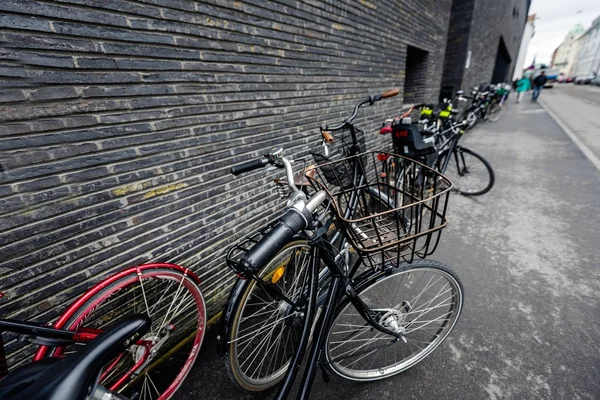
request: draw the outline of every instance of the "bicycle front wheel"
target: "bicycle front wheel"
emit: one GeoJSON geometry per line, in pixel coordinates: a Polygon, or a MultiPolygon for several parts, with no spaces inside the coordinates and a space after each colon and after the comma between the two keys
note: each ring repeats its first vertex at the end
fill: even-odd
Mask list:
{"type": "Polygon", "coordinates": [[[288,244],[256,275],[264,281],[262,285],[253,280],[246,286],[236,309],[228,341],[228,354],[225,361],[229,375],[240,388],[250,391],[263,391],[275,386],[283,379],[301,336],[305,321],[305,312],[295,312],[287,302],[268,291],[267,286],[276,286],[289,299],[305,307],[310,307],[307,288],[312,257],[310,245],[302,239],[288,244]]]}
{"type": "Polygon", "coordinates": [[[477,196],[482,195],[490,191],[495,182],[495,175],[490,163],[480,155],[469,149],[463,147],[459,147],[449,156],[453,158],[449,162],[445,174],[454,183],[454,190],[465,196],[477,196]]]}
{"type": "MultiPolygon", "coordinates": [[[[164,264],[156,264],[156,268],[141,266],[103,281],[83,296],[65,315],[55,327],[78,332],[83,336],[102,332],[105,327],[123,317],[133,314],[143,314],[149,316],[152,322],[150,331],[124,352],[103,367],[99,380],[99,385],[130,398],[138,393],[140,399],[169,399],[181,385],[194,364],[202,343],[205,331],[205,303],[196,281],[183,271],[164,264]]],[[[36,359],[43,357],[61,357],[77,351],[81,346],[76,344],[52,349],[42,346],[36,355],[36,359]]]]}
{"type": "Polygon", "coordinates": [[[447,266],[439,262],[428,260],[418,260],[411,264],[404,264],[395,268],[389,273],[383,273],[372,277],[362,284],[357,285],[357,292],[363,302],[368,305],[378,323],[401,334],[400,340],[376,329],[367,323],[347,299],[342,302],[327,337],[325,354],[329,368],[338,375],[351,380],[360,381],[372,381],[387,378],[413,367],[438,347],[453,329],[461,313],[464,299],[463,286],[456,274],[447,266]]]}

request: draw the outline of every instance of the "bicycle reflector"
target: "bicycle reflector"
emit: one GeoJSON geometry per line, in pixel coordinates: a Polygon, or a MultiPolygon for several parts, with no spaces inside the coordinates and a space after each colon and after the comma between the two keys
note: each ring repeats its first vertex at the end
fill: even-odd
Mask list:
{"type": "Polygon", "coordinates": [[[283,266],[281,266],[275,270],[271,279],[272,284],[276,284],[282,277],[285,271],[285,267],[283,266]]]}

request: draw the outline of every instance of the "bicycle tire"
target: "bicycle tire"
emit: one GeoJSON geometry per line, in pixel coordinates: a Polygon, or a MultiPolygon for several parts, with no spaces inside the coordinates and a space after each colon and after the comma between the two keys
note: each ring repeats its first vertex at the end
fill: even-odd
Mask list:
{"type": "MultiPolygon", "coordinates": [[[[454,180],[453,173],[449,173],[448,177],[452,180],[455,185],[455,191],[465,196],[479,196],[485,194],[491,190],[495,183],[495,174],[489,162],[479,154],[467,148],[460,146],[455,151],[457,152],[470,155],[481,162],[487,171],[487,184],[478,190],[465,190],[461,185],[464,181],[462,178],[466,176],[464,171],[466,168],[462,167],[463,171],[459,171],[459,167],[456,163],[456,158],[450,159],[448,170],[451,165],[456,167],[456,177],[454,180]]],[[[459,154],[459,155],[459,161],[465,158],[459,154]]],[[[467,170],[467,174],[471,173],[467,170]]]]}
{"type": "MultiPolygon", "coordinates": [[[[251,306],[251,295],[259,299],[263,294],[255,281],[250,280],[244,289],[237,303],[231,327],[227,340],[227,355],[224,359],[227,372],[232,381],[240,388],[244,390],[254,392],[267,390],[277,385],[284,377],[295,351],[296,346],[293,341],[291,346],[283,350],[279,367],[275,366],[269,374],[271,363],[267,368],[266,375],[254,377],[248,373],[250,366],[255,362],[265,361],[257,358],[259,353],[258,349],[264,349],[265,347],[257,347],[249,353],[248,357],[254,357],[246,369],[244,366],[248,359],[243,359],[238,348],[238,343],[244,344],[248,341],[247,347],[260,337],[257,333],[265,330],[264,325],[256,329],[251,330],[252,336],[248,334],[241,335],[239,334],[261,323],[251,320],[252,325],[248,327],[241,327],[243,320],[253,317],[251,306]],[[241,342],[247,335],[250,339],[241,342]]],[[[267,277],[283,265],[279,260],[283,254],[292,250],[304,249],[305,254],[309,259],[302,261],[306,271],[309,271],[311,246],[304,240],[296,240],[286,245],[262,270],[256,274],[260,277],[267,277]]],[[[283,302],[276,300],[271,302],[274,307],[273,311],[268,318],[260,313],[263,320],[269,321],[273,315],[282,312],[280,308],[285,307],[283,302]]],[[[303,322],[301,318],[292,317],[289,339],[295,330],[302,332],[303,322]]],[[[277,363],[279,358],[277,354],[281,346],[273,344],[267,350],[277,346],[273,352],[267,351],[263,352],[265,357],[271,356],[270,361],[277,363]]],[[[271,332],[281,329],[279,334],[283,334],[286,321],[273,325],[271,332]]],[[[285,275],[291,270],[287,259],[284,274],[279,280],[287,279],[285,275]]],[[[296,341],[301,337],[298,333],[296,341]]],[[[256,367],[261,368],[258,373],[262,373],[262,367],[256,367]]],[[[265,309],[268,307],[265,300],[265,309]]],[[[261,346],[261,341],[256,345],[261,346]]]]}
{"type": "MultiPolygon", "coordinates": [[[[355,381],[373,381],[383,379],[400,373],[419,363],[435,350],[447,337],[455,326],[460,316],[464,302],[464,291],[462,283],[456,273],[449,267],[439,262],[430,260],[417,260],[411,264],[405,263],[391,269],[369,277],[355,285],[355,290],[364,302],[371,306],[375,304],[383,304],[391,299],[391,306],[378,308],[371,307],[371,312],[377,312],[380,324],[385,321],[385,326],[389,329],[395,320],[397,329],[403,329],[405,341],[385,334],[373,328],[357,313],[347,296],[341,300],[326,339],[324,352],[327,367],[334,373],[344,378],[355,381]],[[414,290],[404,299],[397,300],[402,285],[417,282],[417,287],[425,280],[425,289],[413,299],[414,290]],[[419,301],[425,290],[429,290],[443,277],[448,282],[440,289],[432,300],[424,303],[426,308],[421,308],[419,301]],[[419,318],[439,308],[443,315],[430,321],[419,321],[419,318]],[[439,305],[430,307],[434,298],[445,296],[441,303],[454,299],[451,303],[441,305],[449,307],[446,313],[439,305]],[[436,337],[422,348],[416,344],[421,335],[436,337]],[[386,283],[397,290],[395,294],[385,293],[380,286],[386,283]],[[371,363],[364,369],[358,368],[359,363],[372,354],[371,363]],[[411,352],[406,360],[398,362],[397,351],[401,353],[404,359],[405,350],[411,352]],[[436,330],[427,326],[438,320],[443,321],[436,330]],[[444,290],[449,282],[452,293],[447,296],[444,290]],[[357,338],[363,334],[373,335],[373,339],[357,338]],[[387,361],[392,359],[389,352],[394,351],[394,362],[388,365],[387,361]],[[408,321],[408,315],[420,312],[416,317],[408,321]],[[411,344],[420,350],[415,354],[411,348],[411,344]],[[371,349],[364,347],[379,341],[371,349]],[[352,343],[357,343],[357,347],[352,351],[352,343]],[[440,278],[431,283],[436,274],[440,278]],[[432,274],[427,282],[426,273],[432,274]],[[383,340],[388,344],[384,345],[379,340],[383,340]],[[414,279],[409,276],[414,273],[414,279]],[[346,359],[350,361],[344,365],[346,359]],[[430,330],[435,330],[433,335],[430,330]]],[[[434,318],[429,315],[424,318],[434,318]]]]}
{"type": "MultiPolygon", "coordinates": [[[[479,118],[477,114],[479,109],[478,109],[473,112],[473,122],[471,123],[468,122],[467,126],[466,129],[467,130],[473,129],[477,124],[479,120],[479,118]]],[[[466,118],[467,122],[469,119],[468,114],[466,118]]]]}
{"type": "MultiPolygon", "coordinates": [[[[99,383],[113,391],[129,396],[136,392],[145,398],[164,400],[169,399],[181,385],[188,374],[197,358],[205,334],[206,314],[205,303],[197,283],[184,271],[172,268],[156,267],[132,271],[107,284],[110,278],[100,283],[90,290],[101,288],[87,300],[67,311],[71,315],[55,328],[84,332],[99,329],[122,317],[131,313],[142,313],[150,316],[152,320],[152,327],[150,332],[140,339],[154,344],[151,350],[141,345],[134,344],[126,351],[106,365],[99,379],[99,383]],[[137,375],[131,379],[121,380],[125,375],[119,377],[119,372],[124,374],[144,356],[144,349],[150,353],[154,350],[152,361],[140,369],[136,369],[137,375]],[[154,302],[148,299],[153,291],[155,295],[154,302]],[[159,337],[167,339],[159,346],[159,337]],[[167,294],[169,287],[175,290],[172,294],[167,294]],[[141,289],[136,292],[135,286],[138,282],[141,289]],[[191,303],[181,306],[187,298],[191,303]],[[159,305],[165,299],[165,306],[159,305]],[[159,314],[166,309],[165,315],[159,314]],[[138,297],[143,290],[144,294],[138,297]]],[[[61,357],[76,350],[76,345],[50,349],[42,345],[36,354],[36,359],[43,357],[61,357]]]]}
{"type": "Polygon", "coordinates": [[[491,122],[496,122],[499,120],[502,110],[502,109],[499,104],[495,102],[491,105],[489,110],[488,113],[488,120],[491,122]]]}

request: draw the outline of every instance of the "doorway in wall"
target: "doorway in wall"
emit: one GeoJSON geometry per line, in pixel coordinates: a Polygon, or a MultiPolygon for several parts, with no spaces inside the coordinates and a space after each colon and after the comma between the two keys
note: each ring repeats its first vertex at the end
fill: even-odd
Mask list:
{"type": "Polygon", "coordinates": [[[500,37],[497,51],[495,63],[494,70],[491,82],[493,84],[501,83],[506,81],[509,71],[509,67],[511,63],[511,59],[506,46],[502,37],[500,37]]]}
{"type": "Polygon", "coordinates": [[[404,87],[404,104],[413,104],[420,103],[425,101],[425,93],[426,85],[428,52],[424,50],[411,46],[407,46],[406,69],[404,87]]]}

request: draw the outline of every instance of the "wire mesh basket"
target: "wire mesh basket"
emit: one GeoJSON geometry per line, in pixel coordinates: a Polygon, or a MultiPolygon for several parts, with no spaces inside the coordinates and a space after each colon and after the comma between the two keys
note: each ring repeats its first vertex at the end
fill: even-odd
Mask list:
{"type": "MultiPolygon", "coordinates": [[[[347,179],[343,172],[344,165],[340,164],[336,164],[331,162],[344,159],[352,155],[353,147],[353,142],[351,132],[347,129],[335,133],[335,139],[333,143],[325,146],[319,144],[311,148],[310,152],[317,165],[324,165],[321,171],[330,184],[338,185],[340,184],[344,187],[348,187],[352,185],[352,181],[347,179]]],[[[366,150],[365,136],[363,131],[355,129],[355,133],[358,147],[356,153],[364,153],[366,150]]]]}
{"type": "Polygon", "coordinates": [[[410,262],[417,256],[423,258],[433,253],[439,241],[441,231],[447,224],[446,216],[447,204],[452,184],[445,176],[431,168],[416,161],[395,154],[378,152],[368,152],[316,166],[307,172],[307,177],[314,190],[326,190],[336,211],[336,225],[360,256],[367,257],[373,263],[404,260],[410,262]]]}

